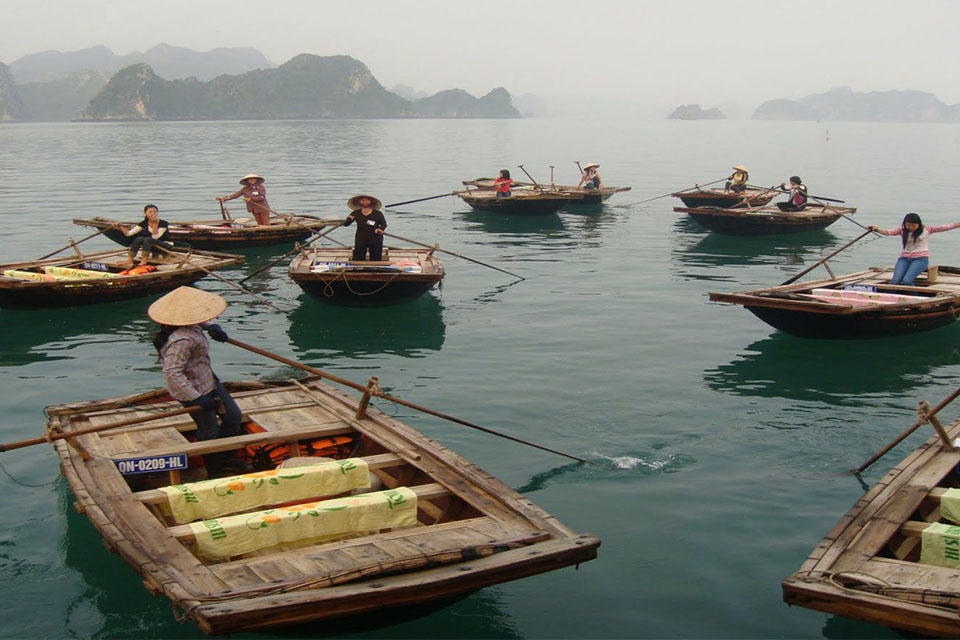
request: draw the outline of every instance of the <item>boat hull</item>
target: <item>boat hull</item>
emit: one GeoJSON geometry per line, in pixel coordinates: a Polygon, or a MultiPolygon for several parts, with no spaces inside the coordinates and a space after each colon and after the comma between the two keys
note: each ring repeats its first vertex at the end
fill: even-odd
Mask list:
{"type": "Polygon", "coordinates": [[[507,215],[548,215],[556,213],[562,208],[573,201],[569,198],[564,197],[550,198],[517,197],[507,198],[478,198],[461,196],[464,201],[473,208],[480,211],[492,212],[507,215]]]}
{"type": "Polygon", "coordinates": [[[912,311],[901,314],[855,314],[843,315],[811,312],[756,306],[746,306],[747,309],[764,322],[777,329],[798,337],[816,339],[864,339],[890,337],[932,330],[955,322],[957,318],[956,313],[952,308],[939,309],[923,312],[912,311]]]}
{"type": "Polygon", "coordinates": [[[744,208],[748,204],[753,207],[767,205],[776,195],[755,195],[750,197],[747,203],[739,196],[735,194],[707,193],[678,193],[673,195],[681,200],[685,206],[693,208],[698,207],[737,208],[744,208]]]}
{"type": "Polygon", "coordinates": [[[761,236],[800,233],[821,230],[836,222],[841,216],[840,214],[819,216],[814,219],[790,218],[791,214],[773,214],[769,215],[751,214],[737,214],[733,215],[716,211],[700,211],[684,210],[688,215],[700,225],[714,232],[727,235],[748,236],[761,236]]]}
{"type": "Polygon", "coordinates": [[[205,274],[200,271],[187,276],[144,282],[117,283],[113,286],[105,287],[90,283],[82,283],[58,289],[40,287],[19,289],[0,288],[0,307],[11,309],[39,309],[81,306],[114,302],[160,293],[182,286],[191,284],[203,278],[205,274]]]}
{"type": "Polygon", "coordinates": [[[294,278],[295,282],[309,295],[321,300],[332,301],[352,301],[357,302],[366,300],[373,302],[399,301],[419,297],[435,286],[441,280],[393,281],[382,278],[372,279],[368,278],[362,279],[355,276],[348,276],[346,282],[340,275],[327,278],[294,278]]]}

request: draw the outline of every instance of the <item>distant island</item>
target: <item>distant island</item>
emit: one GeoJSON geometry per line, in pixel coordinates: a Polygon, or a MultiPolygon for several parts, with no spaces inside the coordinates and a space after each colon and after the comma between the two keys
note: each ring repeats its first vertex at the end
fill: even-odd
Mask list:
{"type": "Polygon", "coordinates": [[[680,105],[671,113],[667,117],[667,119],[692,120],[715,120],[726,119],[726,116],[717,108],[711,108],[704,111],[699,104],[690,104],[688,105],[680,105]]]}
{"type": "Polygon", "coordinates": [[[809,95],[798,100],[778,99],[765,102],[757,108],[752,119],[763,120],[800,121],[855,121],[878,122],[960,122],[960,105],[947,105],[931,93],[908,90],[895,90],[879,92],[854,92],[850,87],[840,87],[823,93],[809,95]]]}
{"type": "Polygon", "coordinates": [[[14,78],[7,65],[0,63],[0,122],[10,122],[18,120],[22,118],[23,106],[14,78]]]}

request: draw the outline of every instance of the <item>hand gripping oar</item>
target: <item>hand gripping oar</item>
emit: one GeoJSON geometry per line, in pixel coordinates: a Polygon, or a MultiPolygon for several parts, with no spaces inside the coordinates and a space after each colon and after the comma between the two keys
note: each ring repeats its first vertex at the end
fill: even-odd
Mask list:
{"type": "Polygon", "coordinates": [[[948,404],[960,396],[960,387],[946,398],[913,425],[902,433],[881,450],[860,466],[853,470],[856,475],[861,473],[915,431],[948,404]]]}
{"type": "Polygon", "coordinates": [[[818,261],[808,268],[783,282],[780,286],[788,285],[794,282],[828,260],[841,252],[868,235],[875,232],[869,230],[862,234],[827,256],[818,261]]]}
{"type": "Polygon", "coordinates": [[[627,208],[638,205],[650,202],[671,196],[675,193],[681,193],[695,189],[699,189],[699,188],[712,185],[727,179],[723,178],[709,183],[698,185],[677,191],[672,192],[652,198],[619,206],[623,208],[627,208]]]}
{"type": "Polygon", "coordinates": [[[71,241],[71,243],[57,250],[40,257],[36,260],[42,260],[53,256],[59,253],[106,232],[113,227],[107,227],[87,236],[76,242],[71,241]]]}
{"type": "Polygon", "coordinates": [[[341,222],[337,223],[330,223],[333,225],[331,229],[307,239],[302,247],[297,247],[262,267],[253,273],[237,281],[242,283],[267,270],[278,263],[284,260],[295,253],[302,250],[302,248],[308,246],[317,240],[324,237],[339,227],[344,223],[341,222]]]}
{"type": "Polygon", "coordinates": [[[228,339],[227,342],[239,347],[290,366],[360,391],[440,418],[487,433],[584,463],[593,464],[588,460],[531,442],[430,409],[381,392],[373,392],[371,388],[303,364],[299,362],[253,346],[233,339],[228,339]]]}
{"type": "Polygon", "coordinates": [[[442,249],[436,246],[426,244],[389,233],[384,232],[382,235],[430,249],[431,249],[455,256],[507,274],[522,280],[527,278],[514,273],[466,256],[450,251],[442,249]]]}
{"type": "Polygon", "coordinates": [[[66,439],[88,434],[105,431],[161,419],[204,410],[201,406],[190,406],[149,415],[100,426],[66,432],[50,433],[46,436],[5,444],[0,444],[0,452],[4,452],[57,440],[66,439]]]}
{"type": "MultiPolygon", "coordinates": [[[[198,264],[192,262],[185,257],[181,257],[184,263],[196,268],[230,286],[250,296],[259,302],[266,305],[279,312],[283,312],[280,309],[268,301],[233,282],[228,280],[198,264]]],[[[170,255],[176,255],[176,253],[154,244],[154,248],[162,251],[170,255]]]]}

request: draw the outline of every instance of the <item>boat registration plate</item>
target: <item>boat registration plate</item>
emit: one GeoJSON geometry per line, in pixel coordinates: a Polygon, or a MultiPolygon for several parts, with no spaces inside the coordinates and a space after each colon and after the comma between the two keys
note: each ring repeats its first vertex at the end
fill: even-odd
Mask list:
{"type": "Polygon", "coordinates": [[[160,472],[176,470],[183,470],[188,468],[188,458],[187,454],[177,454],[173,455],[165,455],[120,459],[114,460],[115,464],[122,475],[129,475],[145,473],[160,472]]]}
{"type": "Polygon", "coordinates": [[[846,285],[843,289],[847,291],[854,291],[877,292],[877,287],[870,285],[866,285],[854,284],[852,285],[846,285]]]}
{"type": "Polygon", "coordinates": [[[108,264],[100,262],[83,262],[80,268],[89,270],[93,270],[107,272],[110,270],[108,264]]]}

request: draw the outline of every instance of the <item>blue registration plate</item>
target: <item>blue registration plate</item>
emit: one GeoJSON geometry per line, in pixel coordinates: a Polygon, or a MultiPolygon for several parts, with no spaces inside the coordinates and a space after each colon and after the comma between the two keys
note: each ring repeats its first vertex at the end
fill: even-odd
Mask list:
{"type": "Polygon", "coordinates": [[[122,475],[127,475],[178,470],[183,470],[188,468],[188,458],[187,454],[178,454],[174,455],[152,456],[145,457],[120,459],[113,460],[122,475]]]}

